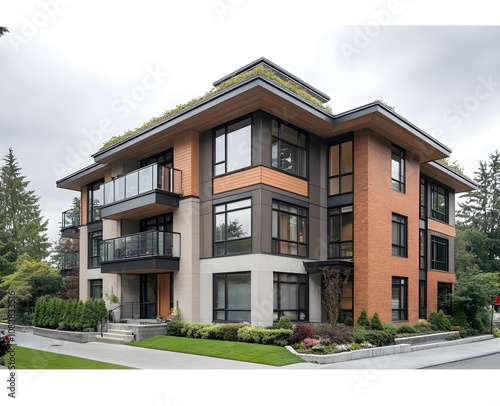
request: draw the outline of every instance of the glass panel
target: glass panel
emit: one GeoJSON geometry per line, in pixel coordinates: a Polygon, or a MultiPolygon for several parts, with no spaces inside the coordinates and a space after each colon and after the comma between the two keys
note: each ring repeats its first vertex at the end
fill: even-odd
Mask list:
{"type": "Polygon", "coordinates": [[[292,146],[288,144],[282,142],[281,146],[280,157],[280,169],[289,173],[296,175],[298,170],[297,147],[292,146]]]}
{"type": "Polygon", "coordinates": [[[251,209],[239,210],[227,213],[227,239],[231,239],[247,237],[251,235],[251,209]]]}
{"type": "Polygon", "coordinates": [[[281,139],[295,145],[298,145],[298,131],[286,125],[282,124],[281,125],[281,139]]]}
{"type": "Polygon", "coordinates": [[[114,182],[109,182],[104,185],[104,204],[109,204],[113,202],[114,202],[114,182]]]}
{"type": "Polygon", "coordinates": [[[249,125],[229,133],[229,129],[228,127],[227,144],[227,173],[241,168],[247,167],[251,165],[251,126],[249,125]]]}
{"type": "Polygon", "coordinates": [[[344,174],[353,172],[352,159],[352,141],[347,142],[342,144],[341,166],[341,174],[344,174]]]}
{"type": "Polygon", "coordinates": [[[215,162],[217,163],[225,161],[225,135],[220,135],[222,136],[217,136],[215,140],[215,162]]]}
{"type": "Polygon", "coordinates": [[[138,194],[138,171],[130,173],[129,174],[125,176],[126,192],[125,197],[127,198],[135,196],[138,194]]]}
{"type": "Polygon", "coordinates": [[[287,283],[279,285],[281,286],[281,309],[296,309],[298,306],[298,284],[285,284],[287,283]]]}
{"type": "Polygon", "coordinates": [[[227,276],[227,290],[228,294],[227,301],[227,308],[232,309],[245,310],[250,309],[251,305],[250,284],[250,274],[231,274],[227,276]]]}
{"type": "Polygon", "coordinates": [[[250,321],[250,311],[227,311],[227,319],[231,321],[250,321]]]}
{"type": "Polygon", "coordinates": [[[215,280],[216,278],[216,285],[215,304],[215,308],[224,308],[225,306],[225,280],[224,275],[216,275],[215,280]]]}
{"type": "Polygon", "coordinates": [[[307,246],[305,245],[301,244],[298,246],[299,250],[298,255],[301,256],[306,256],[307,254],[307,246]]]}
{"type": "Polygon", "coordinates": [[[126,256],[129,257],[133,257],[137,256],[138,252],[138,235],[133,235],[125,237],[126,256]]]}
{"type": "Polygon", "coordinates": [[[274,137],[278,137],[279,135],[279,124],[277,119],[275,118],[273,118],[272,121],[272,125],[271,130],[273,138],[274,137]]]}
{"type": "Polygon", "coordinates": [[[277,238],[279,237],[278,232],[278,220],[279,214],[277,211],[273,210],[272,213],[272,238],[277,238]]]}
{"type": "Polygon", "coordinates": [[[352,257],[353,255],[353,243],[351,242],[341,243],[341,256],[344,257],[352,257]]]}
{"type": "Polygon", "coordinates": [[[340,180],[337,176],[336,178],[331,178],[329,181],[329,191],[330,195],[336,195],[340,193],[340,180]]]}
{"type": "Polygon", "coordinates": [[[279,161],[278,154],[279,156],[278,149],[278,141],[273,139],[272,148],[271,159],[272,157],[272,167],[279,168],[279,161]]]}
{"type": "Polygon", "coordinates": [[[339,145],[335,145],[330,147],[330,164],[329,176],[338,176],[339,174],[340,163],[339,160],[339,145]]]}
{"type": "Polygon", "coordinates": [[[114,196],[116,202],[125,198],[125,177],[120,177],[114,180],[114,196]]]}
{"type": "Polygon", "coordinates": [[[352,240],[353,238],[353,217],[352,213],[346,213],[342,215],[342,240],[352,240]]]}
{"type": "Polygon", "coordinates": [[[236,202],[228,203],[226,207],[227,211],[234,210],[239,208],[248,207],[251,205],[251,201],[250,199],[247,199],[239,201],[236,202]]]}
{"type": "Polygon", "coordinates": [[[392,171],[392,178],[396,180],[400,180],[400,173],[401,167],[399,161],[397,161],[393,159],[392,162],[391,173],[392,171]]]}
{"type": "Polygon", "coordinates": [[[225,213],[220,213],[222,214],[217,214],[215,217],[215,241],[224,241],[225,239],[226,232],[225,217],[225,213]]]}
{"type": "Polygon", "coordinates": [[[342,184],[341,187],[341,193],[348,193],[353,191],[353,175],[346,175],[341,177],[342,184]]]}
{"type": "Polygon", "coordinates": [[[149,166],[138,171],[139,188],[138,192],[139,194],[153,189],[153,182],[152,184],[153,176],[153,166],[149,166]]]}
{"type": "Polygon", "coordinates": [[[251,250],[251,239],[243,239],[239,240],[235,240],[229,241],[227,243],[227,253],[230,254],[246,252],[250,252],[251,250]]]}
{"type": "Polygon", "coordinates": [[[216,243],[214,248],[215,250],[214,255],[217,256],[221,256],[225,255],[225,243],[216,243]]]}
{"type": "Polygon", "coordinates": [[[296,217],[291,215],[287,213],[282,212],[280,222],[280,238],[287,240],[296,240],[296,217]]]}
{"type": "Polygon", "coordinates": [[[225,311],[217,311],[216,314],[216,320],[225,320],[225,311]]]}

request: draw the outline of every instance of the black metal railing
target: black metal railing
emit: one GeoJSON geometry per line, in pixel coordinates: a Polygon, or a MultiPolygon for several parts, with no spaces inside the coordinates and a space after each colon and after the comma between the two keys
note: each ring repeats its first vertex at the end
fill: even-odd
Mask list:
{"type": "Polygon", "coordinates": [[[64,270],[75,269],[79,268],[79,252],[75,251],[73,252],[66,252],[61,254],[61,269],[64,270]]]}
{"type": "Polygon", "coordinates": [[[113,317],[114,312],[122,308],[122,304],[118,306],[113,309],[107,311],[109,312],[101,319],[100,324],[100,334],[102,338],[103,336],[104,324],[106,324],[111,321],[114,321],[114,315],[113,317]]]}

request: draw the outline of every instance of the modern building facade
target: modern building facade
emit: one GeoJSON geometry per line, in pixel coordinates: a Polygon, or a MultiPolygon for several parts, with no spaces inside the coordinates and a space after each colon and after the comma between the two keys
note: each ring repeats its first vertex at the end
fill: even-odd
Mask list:
{"type": "Polygon", "coordinates": [[[121,318],[154,318],[157,314],[168,315],[172,307],[179,307],[182,320],[210,323],[247,321],[255,325],[270,326],[284,314],[294,321],[320,322],[327,319],[322,301],[323,268],[349,271],[349,281],[342,305],[342,315],[356,319],[364,307],[370,316],[377,311],[382,321],[413,323],[439,309],[452,312],[446,293],[453,291],[454,281],[455,194],[474,190],[475,184],[438,161],[452,153],[448,148],[378,101],[334,116],[324,105],[330,97],[263,57],[213,83],[218,90],[129,137],[110,144],[93,155],[95,163],[58,181],[57,187],[81,192],[80,218],[63,225],[62,236],[80,239],[80,298],[114,294],[119,297],[121,318]]]}

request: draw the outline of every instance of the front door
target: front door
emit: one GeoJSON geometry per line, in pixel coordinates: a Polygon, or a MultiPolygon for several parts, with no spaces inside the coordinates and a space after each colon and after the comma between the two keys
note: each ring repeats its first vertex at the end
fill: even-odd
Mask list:
{"type": "Polygon", "coordinates": [[[157,283],[157,274],[144,274],[140,276],[140,318],[156,318],[157,283]]]}

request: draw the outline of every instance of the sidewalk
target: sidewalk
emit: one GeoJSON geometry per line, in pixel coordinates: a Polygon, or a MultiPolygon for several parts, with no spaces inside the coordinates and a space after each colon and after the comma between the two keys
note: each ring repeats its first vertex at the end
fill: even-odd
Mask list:
{"type": "Polygon", "coordinates": [[[16,344],[24,347],[118,364],[140,369],[268,369],[291,369],[295,370],[304,369],[419,369],[465,359],[478,357],[496,353],[500,353],[500,339],[488,339],[476,342],[462,343],[458,339],[455,345],[451,345],[406,353],[369,358],[322,365],[310,363],[295,364],[283,367],[275,367],[258,364],[201,356],[121,345],[101,343],[99,342],[79,343],[52,339],[31,334],[17,332],[16,337],[16,344]]]}

